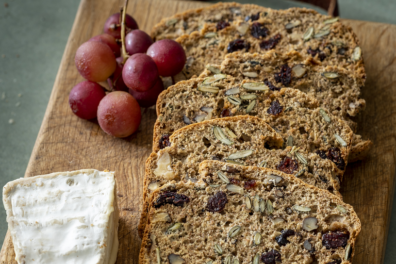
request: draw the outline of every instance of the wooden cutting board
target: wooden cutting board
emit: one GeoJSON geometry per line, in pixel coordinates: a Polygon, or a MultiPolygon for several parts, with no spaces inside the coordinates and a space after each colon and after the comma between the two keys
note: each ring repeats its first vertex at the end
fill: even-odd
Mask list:
{"type": "MultiPolygon", "coordinates": [[[[137,233],[137,225],[142,208],[141,201],[144,172],[144,163],[151,151],[153,125],[156,117],[155,108],[143,109],[142,122],[138,132],[125,139],[112,138],[103,132],[96,123],[78,119],[70,110],[68,103],[68,95],[73,86],[83,80],[79,75],[74,65],[74,55],[78,46],[93,36],[101,33],[104,22],[112,14],[118,11],[124,1],[112,0],[82,0],[65,50],[43,122],[26,172],[25,177],[56,172],[92,168],[100,170],[108,169],[116,172],[120,214],[119,238],[120,244],[117,263],[138,263],[138,257],[141,241],[137,233]]],[[[358,118],[360,134],[374,141],[374,147],[366,161],[349,164],[341,190],[346,202],[353,205],[362,222],[362,231],[356,246],[354,263],[365,264],[378,264],[383,262],[395,184],[396,114],[396,26],[370,22],[343,20],[352,27],[360,39],[366,65],[367,77],[366,87],[362,90],[362,97],[367,100],[367,108],[358,118]]],[[[153,0],[130,0],[128,11],[138,21],[140,28],[148,32],[160,19],[191,8],[204,7],[206,3],[196,2],[153,0]]],[[[0,258],[1,263],[16,263],[13,245],[8,232],[3,245],[0,258]]]]}

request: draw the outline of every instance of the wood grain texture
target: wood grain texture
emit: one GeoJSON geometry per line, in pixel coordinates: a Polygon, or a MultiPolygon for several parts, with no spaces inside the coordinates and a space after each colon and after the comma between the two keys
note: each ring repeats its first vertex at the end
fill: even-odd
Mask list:
{"type": "MultiPolygon", "coordinates": [[[[96,123],[82,120],[73,115],[68,106],[68,94],[72,87],[82,80],[74,66],[74,55],[78,46],[93,36],[101,33],[103,24],[108,16],[118,11],[123,1],[111,0],[82,0],[64,54],[45,115],[26,173],[26,177],[54,172],[91,168],[101,170],[108,169],[116,172],[120,214],[119,238],[120,242],[117,263],[138,263],[138,255],[141,242],[137,233],[137,225],[142,208],[141,201],[144,172],[144,163],[151,151],[152,131],[156,116],[154,108],[144,109],[139,132],[125,139],[115,139],[104,134],[96,123]]],[[[360,39],[366,65],[367,77],[367,84],[363,91],[363,96],[367,101],[367,109],[358,117],[360,134],[373,140],[375,145],[366,161],[349,164],[341,191],[346,202],[353,205],[362,221],[362,231],[357,243],[354,263],[365,264],[378,264],[383,262],[384,253],[395,182],[396,114],[396,26],[367,22],[345,20],[355,31],[360,39]]],[[[138,22],[141,29],[149,32],[152,26],[163,18],[188,9],[201,7],[208,4],[200,2],[168,1],[160,0],[130,0],[128,11],[138,22]]],[[[7,234],[0,255],[1,263],[16,263],[13,247],[9,234],[7,234]]]]}

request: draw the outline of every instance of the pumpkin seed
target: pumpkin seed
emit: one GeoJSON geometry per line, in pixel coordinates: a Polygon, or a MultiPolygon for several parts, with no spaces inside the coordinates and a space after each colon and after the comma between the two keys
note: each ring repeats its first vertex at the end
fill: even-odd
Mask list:
{"type": "Polygon", "coordinates": [[[305,32],[303,36],[303,40],[306,41],[307,41],[312,37],[314,33],[314,29],[313,27],[309,27],[305,32]]]}
{"type": "Polygon", "coordinates": [[[295,205],[294,204],[293,209],[299,212],[310,212],[311,210],[312,209],[308,207],[298,206],[300,205],[295,205]]]}
{"type": "Polygon", "coordinates": [[[292,72],[294,76],[294,77],[299,78],[303,76],[306,72],[306,69],[300,64],[298,64],[292,67],[292,72]]]}
{"type": "Polygon", "coordinates": [[[206,69],[213,73],[218,74],[220,74],[221,73],[220,69],[215,67],[211,65],[206,65],[206,69]]]}
{"type": "Polygon", "coordinates": [[[254,108],[256,104],[256,100],[252,100],[249,104],[246,110],[246,113],[250,113],[254,108]]]}
{"type": "Polygon", "coordinates": [[[225,174],[220,171],[218,171],[217,174],[218,176],[224,183],[229,184],[230,182],[228,178],[225,174]]]}
{"type": "Polygon", "coordinates": [[[271,180],[269,181],[274,182],[275,185],[281,182],[283,179],[282,177],[274,175],[267,175],[267,177],[271,180]]]}
{"type": "Polygon", "coordinates": [[[233,264],[240,264],[239,260],[236,258],[235,257],[232,263],[233,264]]]}
{"type": "Polygon", "coordinates": [[[318,228],[318,224],[317,226],[318,221],[317,218],[313,217],[308,217],[304,219],[303,222],[302,228],[307,231],[309,232],[314,230],[318,228]]]}
{"type": "Polygon", "coordinates": [[[256,244],[256,246],[260,244],[261,242],[261,240],[262,236],[260,232],[255,232],[253,236],[253,242],[255,246],[256,244]]]}
{"type": "Polygon", "coordinates": [[[287,139],[287,146],[293,146],[293,136],[289,135],[287,139]]]}
{"type": "Polygon", "coordinates": [[[247,194],[245,197],[246,208],[250,210],[252,207],[251,200],[249,196],[247,194]]]}
{"type": "Polygon", "coordinates": [[[254,78],[258,76],[259,75],[255,72],[242,72],[242,73],[244,76],[254,78]]]}
{"type": "Polygon", "coordinates": [[[253,155],[253,150],[241,150],[243,151],[239,151],[230,155],[230,156],[227,158],[232,160],[235,159],[240,159],[245,158],[251,155],[252,153],[253,155]]]}
{"type": "Polygon", "coordinates": [[[237,29],[241,36],[245,35],[247,31],[249,28],[249,23],[243,22],[235,29],[237,29]]]}
{"type": "Polygon", "coordinates": [[[231,255],[228,255],[224,260],[224,262],[222,263],[227,264],[231,264],[231,257],[232,259],[231,255]]]}
{"type": "Polygon", "coordinates": [[[264,169],[267,165],[267,161],[263,161],[259,163],[258,166],[259,167],[263,167],[264,169]]]}
{"type": "Polygon", "coordinates": [[[219,244],[215,244],[214,247],[215,252],[219,255],[222,255],[223,254],[223,250],[219,244]]]}
{"type": "Polygon", "coordinates": [[[188,117],[184,115],[183,116],[183,122],[188,125],[191,124],[192,124],[192,123],[188,117]]]}
{"type": "Polygon", "coordinates": [[[240,91],[239,87],[236,87],[232,88],[226,91],[225,94],[226,95],[230,95],[239,94],[240,92],[240,91]]]}
{"type": "Polygon", "coordinates": [[[244,194],[244,189],[241,187],[237,185],[231,184],[227,184],[226,189],[234,193],[244,194]]]}
{"type": "Polygon", "coordinates": [[[290,106],[288,107],[284,110],[284,114],[285,113],[292,110],[294,108],[290,106]]]}
{"type": "Polygon", "coordinates": [[[260,210],[260,197],[258,195],[255,195],[254,199],[253,197],[253,209],[255,212],[259,212],[260,210]]]}
{"type": "Polygon", "coordinates": [[[339,78],[339,74],[335,72],[324,72],[323,74],[322,72],[322,76],[326,77],[328,79],[335,79],[339,78]]]}
{"type": "Polygon", "coordinates": [[[236,226],[232,227],[228,233],[228,237],[231,238],[235,237],[236,236],[240,233],[241,229],[241,226],[236,226]]]}
{"type": "Polygon", "coordinates": [[[171,219],[168,213],[157,213],[153,218],[152,222],[154,223],[157,222],[171,222],[171,219]]]}
{"type": "Polygon", "coordinates": [[[167,233],[173,232],[179,230],[182,226],[182,224],[180,223],[174,223],[174,224],[170,226],[167,230],[167,233]]]}
{"type": "Polygon", "coordinates": [[[327,123],[330,123],[331,121],[330,117],[329,117],[324,109],[320,108],[320,109],[319,111],[322,116],[327,123]]]}
{"type": "Polygon", "coordinates": [[[227,127],[224,128],[224,129],[227,134],[232,138],[234,139],[237,138],[237,137],[232,130],[231,130],[227,127]]]}
{"type": "Polygon", "coordinates": [[[228,78],[227,77],[227,75],[223,74],[215,74],[215,75],[205,78],[204,82],[203,80],[203,85],[207,85],[213,83],[222,79],[228,78]]]}
{"type": "Polygon", "coordinates": [[[240,165],[244,166],[244,164],[233,160],[227,160],[226,158],[226,162],[232,164],[240,165]]]}
{"type": "Polygon", "coordinates": [[[297,20],[295,21],[293,21],[285,25],[285,29],[288,30],[293,29],[295,27],[299,26],[301,23],[301,21],[297,20]]]}
{"type": "Polygon", "coordinates": [[[178,21],[178,19],[171,19],[167,21],[166,24],[167,26],[171,26],[177,23],[178,21]]]}
{"type": "Polygon", "coordinates": [[[314,38],[321,38],[330,34],[330,30],[322,30],[320,31],[314,35],[314,38]]]}
{"type": "Polygon", "coordinates": [[[233,141],[229,140],[226,136],[223,131],[220,127],[215,126],[213,129],[214,134],[217,139],[223,143],[227,145],[232,145],[233,143],[233,141]]]}
{"type": "Polygon", "coordinates": [[[210,185],[210,187],[215,188],[219,187],[221,186],[216,184],[214,185],[210,185]]]}
{"type": "Polygon", "coordinates": [[[240,99],[232,96],[228,96],[227,98],[229,102],[235,105],[240,105],[242,102],[240,99]]]}
{"type": "Polygon", "coordinates": [[[295,177],[299,177],[305,173],[306,169],[304,168],[302,169],[295,174],[295,177]]]}
{"type": "Polygon", "coordinates": [[[339,205],[337,205],[337,209],[342,213],[344,214],[348,212],[347,211],[343,206],[339,205]]]}
{"type": "Polygon", "coordinates": [[[266,208],[266,204],[265,200],[260,198],[259,207],[260,207],[260,211],[261,213],[265,213],[266,208]]]}
{"type": "Polygon", "coordinates": [[[269,89],[269,87],[263,83],[256,83],[258,82],[254,83],[250,82],[249,83],[245,83],[241,86],[244,87],[244,88],[249,90],[260,91],[268,91],[269,89]]]}
{"type": "Polygon", "coordinates": [[[200,91],[210,93],[217,94],[219,92],[219,88],[218,87],[208,86],[199,86],[197,89],[200,91]]]}
{"type": "Polygon", "coordinates": [[[272,202],[269,200],[267,200],[267,214],[269,215],[273,214],[274,210],[272,202]]]}
{"type": "Polygon", "coordinates": [[[324,21],[323,24],[332,24],[338,21],[339,19],[339,17],[335,17],[324,21]]]}
{"type": "Polygon", "coordinates": [[[213,109],[212,107],[201,107],[200,110],[206,112],[206,113],[210,113],[214,110],[213,109]]]}
{"type": "Polygon", "coordinates": [[[337,134],[334,134],[334,135],[336,139],[342,146],[343,147],[347,147],[347,143],[341,138],[342,137],[337,134]]]}
{"type": "Polygon", "coordinates": [[[204,120],[207,115],[208,114],[199,114],[201,115],[197,115],[196,118],[195,116],[193,120],[196,122],[200,122],[204,120]]]}
{"type": "Polygon", "coordinates": [[[205,263],[207,264],[213,264],[213,261],[209,261],[207,262],[205,263]]]}
{"type": "Polygon", "coordinates": [[[308,164],[306,159],[305,159],[303,155],[298,152],[295,152],[295,155],[299,161],[306,165],[308,164]]]}
{"type": "Polygon", "coordinates": [[[257,253],[254,258],[253,261],[253,263],[251,264],[259,264],[260,262],[260,255],[261,254],[257,253]]]}
{"type": "Polygon", "coordinates": [[[217,34],[214,32],[210,32],[206,33],[204,37],[207,38],[212,38],[217,37],[217,34]]]}
{"type": "Polygon", "coordinates": [[[283,223],[285,220],[284,219],[280,217],[277,217],[272,220],[272,221],[274,224],[283,223]]]}
{"type": "Polygon", "coordinates": [[[156,252],[157,264],[161,264],[160,250],[159,247],[156,247],[156,252]]]}
{"type": "Polygon", "coordinates": [[[360,60],[361,56],[361,49],[358,45],[357,48],[356,46],[352,54],[352,59],[353,61],[357,61],[360,60]]]}
{"type": "Polygon", "coordinates": [[[255,94],[245,94],[243,95],[242,95],[239,97],[243,100],[252,100],[257,98],[257,95],[255,94]]]}
{"type": "Polygon", "coordinates": [[[345,254],[344,258],[346,261],[349,260],[351,251],[351,246],[352,245],[348,244],[345,249],[345,254]]]}

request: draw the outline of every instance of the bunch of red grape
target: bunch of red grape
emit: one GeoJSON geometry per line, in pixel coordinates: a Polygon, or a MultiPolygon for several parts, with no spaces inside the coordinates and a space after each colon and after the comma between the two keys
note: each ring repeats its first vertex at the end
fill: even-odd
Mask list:
{"type": "Polygon", "coordinates": [[[118,12],[108,18],[104,26],[104,33],[90,39],[78,48],[75,57],[75,64],[78,71],[86,80],[76,85],[71,91],[69,97],[69,104],[74,114],[83,119],[92,119],[97,117],[99,125],[106,133],[116,137],[127,137],[138,129],[141,119],[141,112],[140,107],[149,107],[155,104],[158,96],[164,89],[161,77],[173,76],[182,70],[186,61],[186,55],[181,45],[172,40],[161,40],[154,43],[150,36],[138,28],[136,21],[126,13],[124,21],[118,12]],[[121,36],[121,25],[124,22],[125,28],[125,39],[121,36]],[[109,88],[108,91],[98,83],[107,81],[109,88]]]}

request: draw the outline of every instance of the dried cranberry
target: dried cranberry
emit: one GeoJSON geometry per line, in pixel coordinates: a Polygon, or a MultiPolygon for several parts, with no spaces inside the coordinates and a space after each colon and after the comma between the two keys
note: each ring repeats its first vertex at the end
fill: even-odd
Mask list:
{"type": "Polygon", "coordinates": [[[346,247],[349,237],[349,232],[347,231],[339,231],[331,232],[331,231],[322,235],[322,245],[326,247],[326,249],[335,249],[339,247],[346,247]]]}
{"type": "Polygon", "coordinates": [[[328,264],[341,264],[342,262],[342,260],[340,259],[336,259],[331,262],[325,263],[328,264]]]}
{"type": "Polygon", "coordinates": [[[282,66],[281,69],[279,73],[275,73],[274,77],[276,82],[279,83],[281,82],[283,85],[287,86],[291,83],[292,75],[291,77],[292,69],[286,64],[282,66]]]}
{"type": "Polygon", "coordinates": [[[222,20],[218,22],[216,26],[216,28],[218,31],[223,29],[231,25],[230,24],[230,23],[222,20]]]}
{"type": "Polygon", "coordinates": [[[244,50],[247,52],[248,52],[250,48],[250,44],[246,41],[241,39],[237,39],[235,40],[230,42],[227,48],[227,52],[230,53],[240,50],[246,49],[244,50]]]}
{"type": "Polygon", "coordinates": [[[267,110],[268,115],[269,114],[276,115],[280,114],[283,110],[283,106],[281,106],[278,100],[273,100],[275,101],[272,101],[270,106],[267,110]]]}
{"type": "Polygon", "coordinates": [[[177,192],[165,192],[161,194],[160,195],[154,203],[154,207],[157,208],[158,208],[165,204],[171,204],[177,206],[182,206],[190,201],[189,197],[185,195],[176,193],[177,192]]]}
{"type": "Polygon", "coordinates": [[[298,162],[295,160],[287,156],[286,156],[277,167],[277,170],[279,170],[288,174],[293,174],[293,172],[297,171],[298,167],[298,162]]]}
{"type": "Polygon", "coordinates": [[[226,166],[226,172],[231,173],[239,173],[240,171],[232,167],[228,166],[226,166]]]}
{"type": "Polygon", "coordinates": [[[275,47],[281,39],[282,36],[280,34],[276,34],[275,36],[267,40],[262,41],[260,44],[260,48],[262,49],[269,50],[275,48],[275,47]]]}
{"type": "Polygon", "coordinates": [[[168,134],[164,134],[164,136],[163,134],[159,141],[159,145],[160,149],[162,149],[166,147],[171,146],[171,144],[169,140],[169,136],[168,134]]]}
{"type": "Polygon", "coordinates": [[[260,16],[260,12],[259,11],[256,15],[254,14],[250,15],[252,16],[247,16],[245,17],[245,21],[250,21],[248,20],[254,21],[258,20],[260,16]]]}
{"type": "Polygon", "coordinates": [[[316,153],[317,154],[323,159],[327,159],[326,152],[322,150],[317,150],[316,153]]]}
{"type": "Polygon", "coordinates": [[[265,263],[266,264],[276,264],[277,262],[281,262],[281,254],[276,250],[273,249],[267,252],[268,253],[263,253],[261,256],[261,261],[265,263]]]}
{"type": "Polygon", "coordinates": [[[232,116],[232,115],[231,111],[227,108],[226,108],[224,109],[223,109],[221,113],[221,117],[227,117],[232,116]]]}
{"type": "Polygon", "coordinates": [[[223,192],[220,191],[216,193],[216,194],[209,198],[209,200],[206,207],[206,210],[210,212],[219,212],[223,210],[228,201],[226,194],[223,192]]]}
{"type": "Polygon", "coordinates": [[[239,182],[241,181],[234,178],[231,178],[229,179],[230,183],[237,185],[240,185],[241,182],[239,182]]]}
{"type": "Polygon", "coordinates": [[[295,231],[287,229],[282,231],[281,230],[281,235],[277,236],[275,239],[279,246],[286,246],[286,245],[291,242],[287,240],[288,237],[293,236],[295,235],[295,231]]]}
{"type": "Polygon", "coordinates": [[[269,88],[270,90],[275,91],[279,91],[282,89],[275,86],[267,79],[265,79],[264,82],[269,88]]]}
{"type": "Polygon", "coordinates": [[[254,180],[247,180],[249,181],[245,181],[244,184],[244,188],[247,190],[253,189],[256,185],[256,181],[254,180]]]}
{"type": "Polygon", "coordinates": [[[251,29],[251,35],[256,38],[259,39],[261,37],[265,37],[269,34],[269,30],[263,24],[256,22],[252,24],[251,29]]]}
{"type": "Polygon", "coordinates": [[[323,52],[318,48],[314,50],[309,47],[308,51],[307,49],[308,54],[309,54],[313,57],[315,57],[318,53],[318,59],[319,57],[320,61],[322,61],[326,58],[326,54],[323,52]]]}
{"type": "Polygon", "coordinates": [[[344,170],[345,166],[345,162],[343,158],[341,157],[341,153],[340,149],[336,147],[333,147],[329,149],[327,155],[328,159],[329,159],[335,163],[337,167],[341,170],[344,170]]]}

